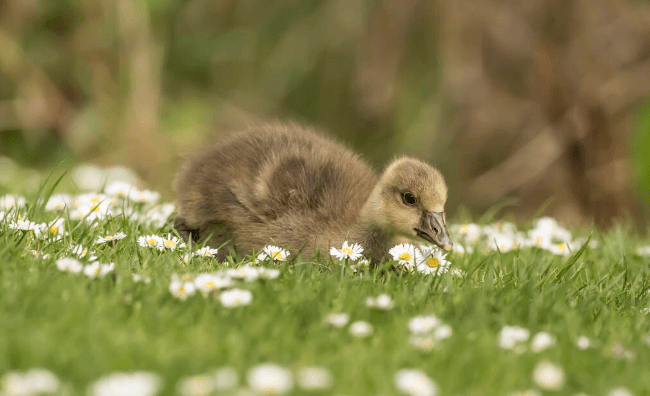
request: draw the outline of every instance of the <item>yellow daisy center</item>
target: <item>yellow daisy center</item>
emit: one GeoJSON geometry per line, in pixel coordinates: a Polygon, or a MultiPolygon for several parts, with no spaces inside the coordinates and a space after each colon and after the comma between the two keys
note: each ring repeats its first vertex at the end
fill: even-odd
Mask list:
{"type": "Polygon", "coordinates": [[[180,286],[178,290],[179,295],[180,294],[185,294],[186,292],[186,288],[185,290],[184,286],[180,286]]]}
{"type": "Polygon", "coordinates": [[[469,226],[467,225],[461,225],[460,230],[462,231],[460,232],[467,233],[469,230],[469,226]]]}
{"type": "Polygon", "coordinates": [[[412,259],[412,255],[410,253],[406,252],[403,253],[398,256],[398,257],[400,260],[409,261],[412,259]]]}
{"type": "Polygon", "coordinates": [[[434,268],[438,266],[439,266],[440,262],[438,258],[430,257],[432,258],[427,259],[427,265],[430,267],[434,268]]]}
{"type": "Polygon", "coordinates": [[[279,252],[273,252],[272,251],[271,256],[273,259],[277,259],[281,260],[283,258],[282,253],[278,251],[279,252]]]}
{"type": "Polygon", "coordinates": [[[157,242],[157,240],[152,238],[146,241],[148,245],[155,245],[157,242]]]}
{"type": "Polygon", "coordinates": [[[184,274],[182,277],[183,280],[188,281],[190,278],[189,274],[184,274]]]}
{"type": "Polygon", "coordinates": [[[176,242],[172,240],[166,240],[165,242],[165,246],[168,247],[172,247],[176,246],[176,242]]]}
{"type": "Polygon", "coordinates": [[[92,202],[97,203],[101,200],[98,199],[100,198],[94,197],[91,199],[92,202]]]}
{"type": "Polygon", "coordinates": [[[58,233],[58,227],[56,226],[52,226],[51,228],[50,226],[49,232],[50,234],[55,235],[58,233]]]}
{"type": "Polygon", "coordinates": [[[100,272],[100,268],[98,267],[96,268],[95,268],[93,272],[95,273],[93,274],[98,274],[100,272]]]}
{"type": "Polygon", "coordinates": [[[352,249],[348,248],[343,248],[341,251],[347,255],[352,255],[354,253],[352,249]]]}
{"type": "Polygon", "coordinates": [[[212,281],[210,281],[206,283],[206,286],[211,288],[215,288],[216,286],[216,284],[212,281]]]}
{"type": "Polygon", "coordinates": [[[92,207],[92,211],[95,212],[99,212],[99,205],[96,205],[92,207]]]}
{"type": "Polygon", "coordinates": [[[210,252],[207,251],[203,253],[203,256],[210,256],[211,255],[210,252]]]}
{"type": "Polygon", "coordinates": [[[562,251],[564,251],[566,249],[566,245],[564,243],[561,243],[557,244],[558,249],[562,251]]]}

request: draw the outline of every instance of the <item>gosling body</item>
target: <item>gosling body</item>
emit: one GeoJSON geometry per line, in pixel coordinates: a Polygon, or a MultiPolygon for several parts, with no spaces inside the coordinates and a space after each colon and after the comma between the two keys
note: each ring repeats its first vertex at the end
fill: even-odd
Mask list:
{"type": "Polygon", "coordinates": [[[260,250],[267,244],[275,244],[308,258],[319,252],[326,255],[332,246],[340,246],[346,240],[362,243],[366,256],[376,263],[386,259],[389,247],[400,237],[421,237],[449,249],[451,245],[442,214],[437,221],[430,214],[443,212],[447,194],[443,178],[436,169],[420,161],[406,157],[395,159],[380,176],[355,154],[342,145],[311,130],[295,125],[268,124],[235,134],[189,157],[179,171],[176,181],[178,216],[174,225],[185,240],[204,241],[212,247],[220,247],[221,258],[232,248],[245,255],[260,250]]]}

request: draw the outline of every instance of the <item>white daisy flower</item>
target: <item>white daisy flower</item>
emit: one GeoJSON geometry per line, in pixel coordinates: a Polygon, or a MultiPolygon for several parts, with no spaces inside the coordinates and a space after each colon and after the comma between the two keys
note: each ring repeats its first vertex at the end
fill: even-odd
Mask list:
{"type": "Polygon", "coordinates": [[[217,253],[218,253],[218,249],[215,249],[208,246],[201,248],[194,252],[194,255],[198,256],[207,257],[216,257],[217,253]]]}
{"type": "Polygon", "coordinates": [[[208,375],[203,374],[201,375],[197,375],[180,378],[177,384],[177,392],[183,396],[206,396],[212,393],[215,388],[215,382],[213,377],[208,375]]]}
{"type": "Polygon", "coordinates": [[[77,255],[77,257],[81,258],[86,257],[91,262],[96,260],[98,256],[95,256],[96,251],[90,251],[85,247],[81,245],[73,245],[68,248],[68,249],[71,253],[77,255]]]}
{"type": "Polygon", "coordinates": [[[278,269],[267,268],[263,267],[259,267],[258,270],[259,277],[263,279],[274,279],[278,277],[280,273],[280,270],[278,269]]]}
{"type": "Polygon", "coordinates": [[[394,379],[397,389],[404,394],[411,396],[434,396],[437,394],[438,390],[436,383],[423,372],[416,369],[402,369],[395,374],[394,379]]]}
{"type": "Polygon", "coordinates": [[[515,326],[504,326],[501,331],[499,335],[498,343],[500,348],[510,350],[527,341],[530,335],[529,330],[521,327],[515,326]]]}
{"type": "Polygon", "coordinates": [[[531,350],[536,353],[540,352],[554,345],[556,341],[555,337],[550,334],[546,332],[538,332],[533,338],[531,342],[531,350]]]}
{"type": "Polygon", "coordinates": [[[565,379],[564,371],[560,367],[548,362],[541,362],[535,368],[532,376],[535,383],[541,388],[547,390],[559,390],[563,387],[565,379]]]}
{"type": "Polygon", "coordinates": [[[159,393],[162,386],[162,380],[160,376],[156,374],[147,372],[135,372],[133,373],[113,373],[103,377],[91,384],[88,390],[88,396],[153,396],[159,393]]]}
{"type": "Polygon", "coordinates": [[[40,231],[43,236],[47,238],[56,238],[65,235],[65,219],[61,218],[49,223],[42,223],[40,226],[40,231]]]}
{"type": "Polygon", "coordinates": [[[249,387],[255,392],[262,394],[283,394],[287,393],[293,389],[293,378],[291,372],[283,367],[272,363],[267,363],[252,367],[248,372],[247,378],[249,387]]]}
{"type": "Polygon", "coordinates": [[[74,197],[72,204],[75,208],[78,208],[86,206],[91,206],[99,204],[103,202],[109,202],[110,198],[107,195],[98,193],[84,193],[86,194],[81,194],[74,197]]]}
{"type": "Polygon", "coordinates": [[[561,242],[556,244],[551,244],[543,246],[544,249],[556,255],[568,256],[571,253],[569,244],[565,242],[561,242]]]}
{"type": "Polygon", "coordinates": [[[452,333],[453,333],[452,328],[448,325],[444,324],[439,326],[434,329],[433,334],[434,339],[440,341],[448,338],[451,337],[452,333]]]}
{"type": "Polygon", "coordinates": [[[156,228],[160,228],[164,226],[175,209],[175,205],[171,203],[163,203],[165,204],[155,206],[148,210],[142,218],[143,223],[148,226],[152,226],[156,228]]]}
{"type": "Polygon", "coordinates": [[[98,262],[93,262],[93,263],[86,265],[83,270],[84,274],[91,278],[98,277],[102,277],[115,270],[115,263],[105,264],[101,264],[98,262]]]}
{"type": "Polygon", "coordinates": [[[325,322],[334,327],[341,328],[345,326],[348,323],[349,319],[349,315],[346,313],[331,313],[325,318],[325,322]]]}
{"type": "Polygon", "coordinates": [[[74,273],[78,273],[82,271],[84,267],[83,264],[76,259],[67,257],[56,260],[57,268],[61,271],[74,273]]]}
{"type": "Polygon", "coordinates": [[[591,342],[589,338],[585,336],[579,336],[576,341],[576,345],[580,350],[584,350],[589,348],[591,344],[591,342]]]}
{"type": "Polygon", "coordinates": [[[333,247],[330,250],[330,255],[340,261],[348,259],[352,261],[358,261],[362,256],[363,248],[360,244],[352,243],[348,243],[348,241],[344,241],[341,250],[333,247]]]}
{"type": "Polygon", "coordinates": [[[162,239],[162,246],[167,249],[172,250],[172,251],[178,248],[180,249],[186,247],[186,245],[182,240],[177,237],[170,234],[168,234],[167,237],[162,239]]]}
{"type": "Polygon", "coordinates": [[[421,273],[437,275],[442,274],[447,272],[451,263],[445,259],[447,254],[443,254],[441,250],[436,247],[430,246],[424,246],[420,249],[421,255],[416,258],[416,270],[421,273]]]}
{"type": "Polygon", "coordinates": [[[73,199],[71,195],[65,194],[52,194],[46,203],[45,210],[48,211],[61,211],[70,205],[73,199]]]}
{"type": "Polygon", "coordinates": [[[414,245],[407,243],[394,246],[389,250],[389,254],[392,256],[393,260],[398,261],[400,265],[404,266],[409,269],[412,269],[415,265],[417,256],[418,258],[420,254],[419,250],[414,245]]]}
{"type": "Polygon", "coordinates": [[[381,294],[375,298],[371,297],[366,298],[366,307],[373,308],[383,310],[389,310],[394,307],[394,303],[392,299],[389,295],[385,294],[381,294]]]}
{"type": "Polygon", "coordinates": [[[39,232],[38,233],[39,236],[41,231],[40,225],[37,224],[32,221],[25,219],[26,220],[22,220],[18,219],[20,220],[13,221],[8,224],[8,228],[16,230],[29,231],[39,232]]]}
{"type": "Polygon", "coordinates": [[[10,194],[5,195],[0,197],[0,209],[7,211],[11,210],[13,208],[17,209],[25,206],[27,200],[23,196],[10,194]]]}
{"type": "Polygon", "coordinates": [[[220,293],[219,298],[223,306],[228,308],[249,305],[252,300],[252,294],[249,290],[235,289],[230,290],[220,293]]]}
{"type": "Polygon", "coordinates": [[[115,241],[123,239],[127,236],[124,232],[119,232],[117,233],[112,235],[108,235],[104,237],[100,236],[98,238],[95,242],[95,244],[100,244],[108,242],[115,241]]]}
{"type": "Polygon", "coordinates": [[[148,284],[151,282],[151,278],[149,277],[145,277],[139,274],[132,274],[132,278],[133,282],[137,283],[139,282],[143,282],[147,284],[148,284]]]}
{"type": "Polygon", "coordinates": [[[8,396],[22,396],[48,394],[53,394],[60,390],[61,384],[58,378],[51,372],[45,369],[34,368],[25,372],[11,371],[4,373],[0,379],[0,394],[8,396]]]}
{"type": "Polygon", "coordinates": [[[365,321],[356,321],[351,324],[349,328],[350,334],[354,336],[359,338],[363,338],[371,335],[373,331],[373,326],[369,323],[365,321]]]}
{"type": "Polygon", "coordinates": [[[135,189],[129,192],[129,199],[137,203],[154,204],[160,199],[160,194],[154,191],[148,190],[144,190],[140,191],[140,190],[135,189]]]}
{"type": "Polygon", "coordinates": [[[333,380],[331,372],[327,369],[323,367],[305,367],[298,370],[296,377],[298,387],[304,390],[311,391],[327,390],[331,387],[333,380]]]}
{"type": "Polygon", "coordinates": [[[229,277],[222,275],[205,273],[201,274],[198,274],[194,280],[194,285],[204,294],[206,294],[214,290],[215,290],[232,286],[232,281],[229,277]]]}
{"type": "Polygon", "coordinates": [[[226,390],[233,389],[238,386],[239,381],[239,377],[236,370],[231,367],[223,367],[215,371],[213,376],[214,380],[215,389],[220,390],[226,390]]]}
{"type": "Polygon", "coordinates": [[[646,246],[645,246],[637,248],[636,253],[639,256],[650,256],[650,245],[646,246]]]}
{"type": "Polygon", "coordinates": [[[421,351],[426,352],[431,352],[437,345],[437,344],[432,334],[428,334],[426,335],[413,335],[409,337],[409,343],[415,348],[421,351]]]}
{"type": "Polygon", "coordinates": [[[144,236],[140,236],[137,240],[139,245],[143,247],[148,247],[157,249],[162,251],[164,249],[163,244],[163,238],[160,237],[156,235],[146,235],[144,236]]]}
{"type": "Polygon", "coordinates": [[[131,184],[123,181],[115,181],[108,183],[104,189],[104,193],[109,196],[116,197],[127,198],[132,191],[137,191],[137,188],[131,184]]]}
{"type": "Polygon", "coordinates": [[[620,387],[610,390],[610,392],[606,395],[609,396],[634,396],[634,394],[624,387],[620,387]]]}
{"type": "Polygon", "coordinates": [[[440,320],[434,315],[428,315],[424,316],[417,316],[412,318],[409,322],[408,326],[410,331],[415,334],[419,334],[428,333],[441,324],[440,320]]]}
{"type": "Polygon", "coordinates": [[[178,280],[172,280],[169,289],[172,294],[175,297],[181,300],[186,300],[190,296],[194,295],[196,291],[196,287],[195,287],[194,283],[186,281],[178,280]]]}
{"type": "Polygon", "coordinates": [[[269,259],[276,261],[285,261],[289,258],[290,253],[286,250],[274,245],[268,245],[264,247],[262,252],[257,256],[257,260],[262,261],[269,259]]]}
{"type": "Polygon", "coordinates": [[[462,279],[465,278],[466,274],[465,271],[462,270],[456,267],[452,268],[451,267],[451,272],[452,276],[462,279]]]}
{"type": "Polygon", "coordinates": [[[244,279],[249,282],[251,282],[258,279],[260,275],[259,269],[248,264],[247,265],[241,266],[237,268],[231,268],[226,270],[226,274],[232,278],[239,279],[244,279]]]}
{"type": "Polygon", "coordinates": [[[494,250],[498,250],[503,253],[520,248],[514,235],[508,234],[492,234],[488,235],[488,239],[487,244],[490,249],[494,250]]]}
{"type": "Polygon", "coordinates": [[[463,239],[470,245],[476,244],[480,239],[482,235],[483,231],[480,225],[472,223],[467,224],[455,225],[450,227],[452,233],[463,239]]]}

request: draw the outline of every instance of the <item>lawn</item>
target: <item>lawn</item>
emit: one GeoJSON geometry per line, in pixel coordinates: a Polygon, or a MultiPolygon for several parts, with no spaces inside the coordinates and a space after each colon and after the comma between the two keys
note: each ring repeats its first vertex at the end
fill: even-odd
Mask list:
{"type": "Polygon", "coordinates": [[[160,203],[156,193],[112,185],[100,192],[61,196],[56,181],[50,179],[36,195],[0,197],[0,332],[0,395],[26,395],[38,392],[71,395],[180,395],[273,393],[355,395],[610,395],[650,395],[650,318],[644,309],[650,306],[650,252],[643,249],[650,241],[624,225],[604,232],[594,229],[564,230],[549,219],[519,225],[482,219],[471,225],[468,218],[458,219],[452,228],[455,242],[467,251],[448,254],[449,271],[428,273],[409,270],[397,260],[386,263],[380,270],[354,269],[352,259],[340,261],[327,253],[318,260],[304,261],[293,252],[281,260],[262,259],[250,264],[256,255],[218,262],[207,249],[191,255],[203,246],[184,246],[173,237],[173,206],[160,203]]]}

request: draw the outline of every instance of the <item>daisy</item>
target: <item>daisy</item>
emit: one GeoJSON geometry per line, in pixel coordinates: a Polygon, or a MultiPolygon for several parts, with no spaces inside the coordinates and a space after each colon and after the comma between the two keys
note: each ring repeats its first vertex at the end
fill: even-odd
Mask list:
{"type": "Polygon", "coordinates": [[[93,254],[97,253],[94,251],[90,251],[85,247],[81,245],[73,245],[71,246],[70,246],[68,250],[69,250],[80,258],[87,257],[90,262],[94,261],[98,258],[93,254]]]}
{"type": "Polygon", "coordinates": [[[416,270],[421,273],[437,275],[445,273],[448,271],[450,265],[449,261],[445,260],[447,253],[443,254],[441,250],[436,247],[424,246],[420,250],[421,254],[416,261],[416,270]]]}
{"type": "Polygon", "coordinates": [[[27,231],[31,231],[38,232],[38,235],[40,235],[41,230],[40,226],[32,221],[26,220],[28,219],[22,220],[21,219],[14,221],[10,222],[8,226],[10,229],[27,231]]]}
{"type": "Polygon", "coordinates": [[[584,350],[589,348],[591,344],[591,342],[589,338],[585,336],[579,336],[576,341],[576,345],[580,350],[584,350]]]}
{"type": "Polygon", "coordinates": [[[41,223],[40,228],[41,234],[46,237],[52,238],[56,238],[61,239],[62,235],[65,235],[65,219],[60,218],[50,223],[41,223]]]}
{"type": "Polygon", "coordinates": [[[26,203],[26,199],[24,197],[17,195],[7,194],[0,197],[0,209],[7,211],[13,208],[20,208],[24,207],[26,203]]]}
{"type": "Polygon", "coordinates": [[[266,245],[263,250],[257,257],[257,261],[263,261],[269,259],[273,261],[286,261],[290,253],[286,250],[274,245],[266,245]]]}
{"type": "Polygon", "coordinates": [[[337,249],[333,247],[330,250],[330,255],[340,261],[348,259],[352,261],[358,261],[362,256],[363,248],[361,245],[354,243],[348,243],[348,241],[344,241],[341,249],[337,249]]]}
{"type": "Polygon", "coordinates": [[[260,275],[260,272],[258,268],[253,267],[249,264],[236,268],[226,269],[226,274],[232,278],[239,279],[244,279],[249,282],[251,282],[258,279],[260,275]]]}
{"type": "Polygon", "coordinates": [[[198,274],[194,280],[194,284],[204,295],[214,290],[228,287],[232,286],[232,280],[227,276],[205,273],[201,274],[198,274]]]}
{"type": "Polygon", "coordinates": [[[414,245],[407,243],[394,246],[389,250],[389,254],[392,256],[393,260],[398,261],[400,265],[404,266],[409,269],[412,269],[415,265],[416,256],[419,256],[420,252],[414,245]]]}
{"type": "Polygon", "coordinates": [[[129,199],[137,203],[154,204],[160,199],[160,194],[154,191],[148,190],[144,190],[140,191],[140,190],[135,189],[129,192],[129,199]]]}
{"type": "Polygon", "coordinates": [[[78,273],[82,271],[84,266],[77,259],[65,257],[57,260],[56,261],[57,268],[61,271],[69,272],[74,273],[78,273]]]}
{"type": "Polygon", "coordinates": [[[550,334],[546,332],[538,332],[533,338],[531,342],[531,350],[537,353],[549,348],[554,345],[556,341],[555,337],[550,334]]]}
{"type": "Polygon", "coordinates": [[[274,279],[278,277],[281,271],[277,269],[273,269],[261,267],[258,270],[259,277],[263,279],[274,279]]]}
{"type": "Polygon", "coordinates": [[[133,373],[113,373],[101,378],[89,386],[88,393],[89,396],[152,396],[157,395],[162,386],[162,380],[160,376],[156,374],[147,372],[135,372],[133,373]]]}
{"type": "Polygon", "coordinates": [[[172,280],[169,289],[172,294],[175,297],[181,300],[186,300],[190,296],[194,295],[196,290],[194,283],[180,280],[172,280]]]}
{"type": "Polygon", "coordinates": [[[636,253],[639,256],[650,256],[650,245],[646,246],[645,246],[637,248],[636,253]]]}
{"type": "Polygon", "coordinates": [[[147,284],[148,284],[151,282],[151,278],[149,277],[145,277],[139,274],[132,274],[132,278],[133,282],[137,283],[139,282],[143,282],[147,284]]]}
{"type": "Polygon", "coordinates": [[[215,371],[213,376],[214,380],[215,389],[219,390],[223,390],[234,389],[238,385],[239,381],[239,377],[236,370],[231,367],[223,367],[215,371]]]}
{"type": "Polygon", "coordinates": [[[256,365],[248,371],[247,379],[249,387],[255,392],[262,394],[283,394],[287,393],[293,389],[293,378],[290,371],[278,365],[271,363],[256,365]]]}
{"type": "Polygon", "coordinates": [[[395,374],[394,379],[397,389],[403,393],[410,396],[434,396],[437,394],[438,388],[435,382],[431,379],[422,371],[415,369],[402,369],[395,374]]]}
{"type": "Polygon", "coordinates": [[[236,289],[233,289],[223,292],[219,295],[220,300],[223,306],[230,308],[231,307],[235,307],[247,305],[251,304],[252,298],[252,293],[248,290],[236,289]]]}
{"type": "Polygon", "coordinates": [[[179,239],[179,238],[175,236],[171,236],[171,234],[168,234],[167,237],[162,239],[162,245],[163,247],[173,251],[177,248],[183,248],[187,245],[179,239]]]}
{"type": "Polygon", "coordinates": [[[556,255],[561,255],[566,256],[570,255],[570,248],[568,243],[562,242],[561,243],[553,244],[548,245],[544,247],[547,250],[556,255]]]}
{"type": "Polygon", "coordinates": [[[417,334],[429,333],[435,328],[441,324],[440,320],[434,315],[428,315],[424,316],[417,316],[411,319],[408,325],[409,329],[412,333],[417,334]]]}
{"type": "Polygon", "coordinates": [[[129,183],[121,181],[113,181],[106,185],[103,192],[109,196],[125,198],[129,196],[132,191],[137,191],[136,187],[129,183]]]}
{"type": "Polygon", "coordinates": [[[30,395],[53,394],[60,390],[61,384],[59,379],[51,372],[45,369],[31,369],[25,372],[9,371],[3,374],[0,378],[0,393],[7,396],[14,395],[30,395]]]}
{"type": "Polygon", "coordinates": [[[179,394],[183,396],[206,396],[212,393],[215,388],[214,379],[212,376],[204,375],[196,375],[188,377],[184,377],[179,380],[176,387],[179,394]]]}
{"type": "Polygon", "coordinates": [[[115,269],[115,263],[105,264],[101,264],[98,262],[93,262],[93,263],[86,265],[83,270],[84,274],[91,278],[98,277],[102,277],[111,272],[115,269]]]}
{"type": "Polygon", "coordinates": [[[112,235],[108,235],[104,237],[100,236],[98,238],[95,242],[95,244],[100,244],[112,241],[115,241],[123,239],[127,236],[124,232],[119,232],[117,233],[112,235]]]}
{"type": "Polygon", "coordinates": [[[478,225],[473,223],[467,224],[455,225],[451,227],[452,233],[457,235],[465,240],[465,242],[471,245],[479,241],[481,237],[483,232],[482,228],[478,225]]]}
{"type": "Polygon", "coordinates": [[[349,319],[349,315],[345,313],[331,313],[326,317],[325,322],[334,327],[341,328],[345,326],[348,323],[349,319]]]}
{"type": "Polygon", "coordinates": [[[433,336],[435,340],[443,340],[448,338],[451,337],[452,333],[453,333],[452,328],[448,325],[444,324],[439,326],[435,328],[433,332],[433,336]]]}
{"type": "Polygon", "coordinates": [[[163,239],[160,237],[156,235],[146,235],[144,236],[140,236],[137,240],[139,245],[143,247],[148,247],[157,249],[161,251],[164,249],[163,244],[163,239]]]}
{"type": "Polygon", "coordinates": [[[374,298],[369,296],[366,300],[366,306],[370,308],[374,308],[382,310],[389,310],[394,307],[394,303],[390,296],[386,294],[382,294],[374,298]]]}
{"type": "Polygon", "coordinates": [[[437,345],[437,344],[434,338],[430,333],[425,335],[413,335],[409,337],[409,343],[415,348],[423,352],[431,352],[437,345]]]}
{"type": "Polygon", "coordinates": [[[198,256],[209,257],[216,257],[217,253],[218,253],[218,249],[214,249],[208,246],[201,248],[194,252],[194,255],[198,256]]]}
{"type": "Polygon", "coordinates": [[[142,222],[148,226],[152,226],[156,228],[160,228],[164,226],[175,209],[175,205],[171,203],[163,203],[165,204],[155,206],[148,210],[142,217],[142,222]]]}
{"type": "Polygon", "coordinates": [[[53,194],[48,200],[45,207],[45,211],[61,211],[68,207],[72,201],[72,196],[65,194],[53,194]]]}
{"type": "Polygon", "coordinates": [[[540,362],[535,368],[533,372],[533,380],[542,389],[554,391],[559,390],[563,387],[565,379],[564,371],[560,367],[548,362],[540,362]]]}
{"type": "Polygon", "coordinates": [[[516,326],[504,326],[499,334],[499,338],[498,343],[500,348],[509,350],[514,349],[522,343],[527,341],[530,335],[529,331],[524,328],[516,326]]]}
{"type": "Polygon", "coordinates": [[[354,336],[359,338],[363,338],[368,336],[372,334],[373,328],[371,324],[365,321],[357,321],[350,324],[349,330],[350,334],[354,336]]]}
{"type": "Polygon", "coordinates": [[[326,390],[330,388],[333,381],[331,372],[327,369],[323,367],[305,367],[298,370],[296,378],[298,387],[304,390],[311,391],[326,390]]]}

